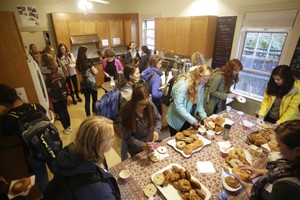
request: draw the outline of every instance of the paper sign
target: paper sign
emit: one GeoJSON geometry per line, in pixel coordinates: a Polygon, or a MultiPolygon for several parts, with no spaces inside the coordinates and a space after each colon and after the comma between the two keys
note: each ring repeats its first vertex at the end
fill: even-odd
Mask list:
{"type": "Polygon", "coordinates": [[[102,46],[108,46],[109,44],[109,43],[108,39],[103,39],[102,42],[102,46]]]}
{"type": "Polygon", "coordinates": [[[120,38],[113,38],[113,45],[119,45],[120,43],[120,38]]]}

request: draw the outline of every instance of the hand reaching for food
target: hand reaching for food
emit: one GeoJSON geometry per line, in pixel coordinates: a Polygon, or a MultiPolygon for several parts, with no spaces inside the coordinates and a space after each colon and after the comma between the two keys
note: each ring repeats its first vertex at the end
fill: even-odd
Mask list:
{"type": "Polygon", "coordinates": [[[246,170],[251,172],[250,179],[251,180],[259,176],[261,176],[268,172],[268,170],[266,169],[260,169],[247,165],[243,165],[238,167],[241,169],[246,170]]]}

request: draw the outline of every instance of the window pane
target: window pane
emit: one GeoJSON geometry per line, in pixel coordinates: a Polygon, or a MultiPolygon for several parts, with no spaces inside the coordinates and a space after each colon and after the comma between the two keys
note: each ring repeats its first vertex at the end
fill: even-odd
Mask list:
{"type": "Polygon", "coordinates": [[[154,47],[155,43],[154,38],[148,38],[147,36],[146,40],[146,44],[149,45],[153,45],[154,47]]]}
{"type": "Polygon", "coordinates": [[[146,23],[146,28],[149,29],[154,29],[155,27],[155,21],[153,20],[146,20],[145,23],[146,21],[145,25],[146,23]]]}
{"type": "Polygon", "coordinates": [[[154,35],[155,31],[153,30],[146,30],[146,34],[147,36],[145,37],[150,37],[154,38],[154,35]]]}

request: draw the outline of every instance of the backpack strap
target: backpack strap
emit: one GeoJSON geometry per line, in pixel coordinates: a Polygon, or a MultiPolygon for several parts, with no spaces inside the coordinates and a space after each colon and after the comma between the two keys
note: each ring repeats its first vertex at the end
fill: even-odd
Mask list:
{"type": "Polygon", "coordinates": [[[296,177],[283,177],[285,178],[281,178],[277,180],[273,183],[273,185],[279,182],[285,182],[289,183],[289,184],[294,186],[295,187],[299,190],[300,190],[300,179],[296,177]]]}
{"type": "Polygon", "coordinates": [[[148,78],[147,82],[151,82],[150,81],[156,74],[156,72],[153,72],[149,78],[148,78]]]}

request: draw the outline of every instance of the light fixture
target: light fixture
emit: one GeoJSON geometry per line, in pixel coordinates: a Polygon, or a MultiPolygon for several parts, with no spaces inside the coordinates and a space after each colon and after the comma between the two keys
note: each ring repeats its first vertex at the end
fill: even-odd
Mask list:
{"type": "Polygon", "coordinates": [[[80,0],[78,3],[78,5],[79,9],[83,10],[85,15],[86,15],[87,11],[87,10],[91,10],[93,6],[92,3],[86,0],[80,0]]]}

